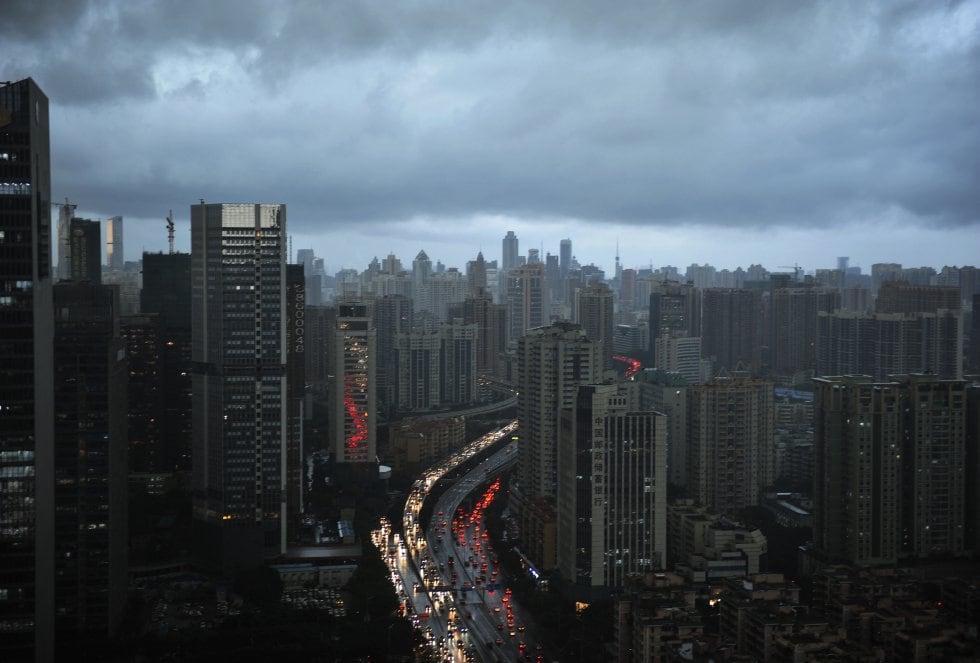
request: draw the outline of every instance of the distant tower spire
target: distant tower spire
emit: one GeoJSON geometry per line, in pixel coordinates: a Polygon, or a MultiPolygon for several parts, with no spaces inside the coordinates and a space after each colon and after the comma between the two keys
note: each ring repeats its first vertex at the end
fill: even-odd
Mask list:
{"type": "Polygon", "coordinates": [[[166,220],[167,224],[168,241],[169,249],[169,254],[174,254],[174,247],[175,227],[172,214],[172,208],[168,213],[166,220]]]}

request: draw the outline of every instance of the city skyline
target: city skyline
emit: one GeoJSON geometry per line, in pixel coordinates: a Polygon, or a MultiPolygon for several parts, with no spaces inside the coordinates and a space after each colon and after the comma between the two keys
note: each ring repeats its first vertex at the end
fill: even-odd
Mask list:
{"type": "Polygon", "coordinates": [[[282,201],[290,206],[294,248],[313,247],[331,270],[357,268],[392,251],[406,259],[424,248],[433,260],[460,267],[482,250],[489,261],[499,258],[500,237],[512,229],[527,247],[558,253],[560,238],[572,238],[577,259],[611,269],[618,241],[624,266],[710,263],[728,269],[747,264],[829,266],[839,254],[867,270],[874,261],[933,266],[972,264],[977,226],[980,136],[971,113],[978,101],[980,3],[819,5],[764,3],[738,9],[711,5],[626,3],[611,12],[564,4],[395,7],[367,2],[350,7],[221,3],[181,11],[170,4],[13,2],[0,31],[12,54],[3,78],[33,77],[52,99],[53,201],[72,200],[83,218],[125,217],[127,259],[166,248],[165,216],[174,209],[179,250],[189,246],[189,205],[199,202],[282,201]]]}

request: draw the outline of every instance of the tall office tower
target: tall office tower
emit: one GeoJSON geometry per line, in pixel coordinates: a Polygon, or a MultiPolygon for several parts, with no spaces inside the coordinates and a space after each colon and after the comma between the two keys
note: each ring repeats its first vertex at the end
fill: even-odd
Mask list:
{"type": "Polygon", "coordinates": [[[336,463],[376,463],[377,450],[376,445],[376,351],[377,335],[370,316],[369,304],[355,301],[346,301],[337,304],[336,328],[333,335],[331,370],[333,375],[331,399],[332,441],[336,463]]]}
{"type": "Polygon", "coordinates": [[[876,263],[872,265],[871,273],[872,283],[872,291],[875,296],[881,287],[885,282],[902,280],[903,272],[902,265],[895,263],[876,263]]]}
{"type": "Polygon", "coordinates": [[[95,284],[101,284],[101,222],[83,219],[73,218],[70,225],[71,261],[70,278],[75,281],[83,281],[95,284]]]}
{"type": "Polygon", "coordinates": [[[702,304],[701,335],[703,356],[711,359],[716,369],[735,370],[746,370],[756,375],[761,368],[762,328],[763,313],[762,306],[762,291],[758,289],[710,288],[702,291],[702,304]]]}
{"type": "Polygon", "coordinates": [[[866,375],[881,380],[892,374],[907,373],[928,373],[944,379],[959,379],[963,373],[963,340],[960,311],[943,309],[933,313],[854,313],[850,312],[820,313],[817,319],[817,375],[866,375]]]}
{"type": "Polygon", "coordinates": [[[0,494],[3,525],[0,529],[0,584],[5,598],[0,603],[0,660],[52,660],[54,656],[54,484],[54,420],[50,410],[54,400],[53,365],[53,324],[48,99],[31,78],[12,83],[0,83],[0,200],[0,238],[5,256],[0,262],[0,396],[5,412],[0,418],[0,494]]]}
{"type": "Polygon", "coordinates": [[[502,242],[502,261],[501,266],[504,273],[518,266],[519,246],[518,238],[513,231],[508,231],[502,242]]]}
{"type": "Polygon", "coordinates": [[[560,241],[559,258],[560,278],[562,281],[566,278],[571,267],[572,259],[572,243],[571,239],[563,239],[560,241]]]}
{"type": "Polygon", "coordinates": [[[636,270],[629,268],[622,270],[620,280],[619,301],[621,310],[628,311],[632,311],[636,306],[636,279],[637,275],[636,270]]]}
{"type": "Polygon", "coordinates": [[[336,324],[336,307],[314,306],[307,305],[306,310],[306,333],[307,337],[305,353],[305,363],[304,370],[307,382],[314,393],[318,396],[326,394],[328,385],[330,346],[336,324]]]}
{"type": "Polygon", "coordinates": [[[578,385],[598,382],[602,371],[602,362],[598,345],[589,340],[580,326],[564,321],[550,326],[533,329],[518,340],[518,417],[521,440],[518,453],[518,487],[512,487],[512,495],[519,506],[521,521],[521,536],[525,551],[542,569],[553,568],[555,551],[554,542],[545,534],[555,523],[554,501],[557,493],[557,444],[560,409],[574,407],[578,385]]]}
{"type": "Polygon", "coordinates": [[[955,286],[942,286],[914,285],[901,281],[891,281],[883,284],[879,289],[874,309],[878,313],[933,313],[939,310],[961,310],[959,288],[955,286]]]}
{"type": "Polygon", "coordinates": [[[465,323],[462,318],[454,318],[451,322],[444,324],[441,329],[442,338],[441,359],[441,372],[442,401],[454,405],[473,405],[481,399],[478,388],[476,355],[478,331],[477,325],[465,323]]]}
{"type": "Polygon", "coordinates": [[[980,374],[980,294],[974,294],[972,297],[972,305],[970,309],[972,312],[970,329],[968,335],[969,342],[967,346],[967,350],[964,367],[964,370],[967,375],[975,375],[980,374]]]}
{"type": "Polygon", "coordinates": [[[687,440],[688,431],[687,418],[687,395],[688,383],[681,375],[654,369],[645,369],[636,375],[635,380],[640,386],[640,408],[646,410],[654,410],[667,415],[667,426],[666,431],[668,480],[675,486],[686,487],[688,482],[687,472],[689,447],[687,440]]]}
{"type": "Polygon", "coordinates": [[[962,555],[973,550],[970,522],[974,519],[976,490],[970,487],[977,474],[977,453],[971,449],[971,426],[975,425],[977,413],[971,406],[970,385],[963,380],[944,380],[921,375],[892,375],[888,380],[875,381],[865,376],[830,377],[816,380],[815,417],[815,539],[818,547],[831,561],[840,559],[856,564],[874,564],[902,558],[922,559],[934,556],[962,555]]]}
{"type": "Polygon", "coordinates": [[[265,557],[282,552],[282,528],[285,521],[285,442],[289,425],[286,397],[286,206],[275,204],[200,204],[191,206],[192,260],[193,457],[193,520],[195,547],[202,563],[227,574],[261,565],[265,557]]]}
{"type": "Polygon", "coordinates": [[[400,334],[407,334],[412,330],[414,316],[412,298],[401,294],[387,294],[374,299],[372,320],[376,333],[377,352],[376,369],[376,391],[379,405],[384,413],[388,414],[396,408],[397,401],[396,392],[398,381],[398,363],[395,351],[395,339],[400,334]]]}
{"type": "Polygon", "coordinates": [[[487,279],[486,262],[481,250],[475,260],[468,263],[467,268],[467,293],[473,293],[479,289],[487,287],[487,279]]]}
{"type": "Polygon", "coordinates": [[[432,328],[396,335],[393,355],[396,361],[397,371],[395,402],[398,412],[425,412],[441,405],[440,356],[442,345],[442,338],[440,332],[432,328]]]}
{"type": "Polygon", "coordinates": [[[560,301],[562,292],[559,261],[558,256],[547,253],[545,260],[545,275],[547,286],[549,293],[549,300],[553,302],[560,301]]]}
{"type": "Polygon", "coordinates": [[[131,445],[131,461],[143,463],[138,471],[163,473],[189,471],[191,467],[192,412],[191,291],[191,255],[187,253],[143,253],[143,287],[141,291],[140,310],[144,315],[123,319],[123,332],[128,341],[130,362],[139,375],[131,378],[131,389],[144,388],[145,399],[134,395],[130,402],[130,410],[144,412],[143,418],[130,415],[131,433],[131,441],[143,440],[153,446],[148,457],[131,445]],[[156,430],[152,442],[144,433],[132,438],[137,429],[146,431],[148,426],[156,430]]]}
{"type": "MultiPolygon", "coordinates": [[[[967,550],[972,550],[975,556],[980,552],[980,382],[975,381],[966,387],[966,444],[964,473],[965,477],[964,545],[967,550]]],[[[976,305],[980,295],[974,295],[974,302],[976,305]]]]}
{"type": "Polygon", "coordinates": [[[651,357],[656,351],[656,340],[662,336],[699,336],[701,325],[700,317],[701,307],[700,291],[691,284],[682,284],[672,281],[663,281],[653,286],[650,296],[650,349],[651,357]]]}
{"type": "Polygon", "coordinates": [[[463,323],[476,325],[477,330],[476,343],[476,359],[477,371],[482,374],[499,375],[498,364],[507,346],[507,322],[505,306],[493,302],[492,294],[488,290],[484,289],[474,293],[465,299],[463,305],[463,323]]]}
{"type": "Polygon", "coordinates": [[[57,226],[57,238],[58,256],[56,280],[67,280],[71,278],[71,242],[70,227],[72,219],[75,218],[75,212],[77,205],[70,203],[66,197],[65,203],[58,205],[59,211],[57,226]]]}
{"type": "Polygon", "coordinates": [[[399,275],[402,271],[401,262],[395,254],[390,253],[382,260],[382,272],[391,275],[399,275]]]}
{"type": "Polygon", "coordinates": [[[526,264],[538,264],[543,262],[540,257],[540,253],[539,249],[532,249],[534,248],[528,250],[527,260],[526,264]]]}
{"type": "Polygon", "coordinates": [[[307,277],[313,274],[313,264],[315,257],[314,250],[310,248],[305,248],[296,250],[296,263],[301,264],[304,268],[304,273],[307,277]]]}
{"type": "Polygon", "coordinates": [[[509,324],[509,336],[511,340],[519,338],[530,330],[547,324],[549,316],[550,304],[547,300],[547,291],[545,287],[544,264],[538,263],[520,266],[509,271],[507,277],[507,294],[506,301],[509,324]]]}
{"type": "Polygon", "coordinates": [[[118,215],[109,218],[106,223],[106,266],[111,270],[122,271],[124,266],[124,252],[123,217],[118,215]]]}
{"type": "Polygon", "coordinates": [[[592,283],[584,289],[577,291],[576,320],[581,326],[589,339],[601,345],[601,350],[605,368],[612,368],[614,363],[612,359],[613,353],[614,317],[614,294],[606,283],[592,283]]]}
{"type": "Polygon", "coordinates": [[[656,340],[656,347],[654,355],[654,364],[658,370],[680,374],[689,384],[700,384],[711,372],[702,368],[702,364],[708,364],[706,360],[702,361],[702,341],[701,337],[679,336],[662,336],[656,340]]]}
{"type": "Polygon", "coordinates": [[[817,319],[819,311],[830,312],[840,309],[840,291],[811,287],[776,287],[770,292],[768,330],[769,368],[774,375],[792,380],[797,374],[815,371],[817,367],[817,344],[816,337],[817,319]]]}
{"type": "Polygon", "coordinates": [[[111,638],[122,618],[128,589],[127,549],[128,541],[127,491],[128,487],[127,436],[127,364],[124,341],[119,332],[118,293],[116,287],[65,281],[53,287],[55,319],[54,343],[55,389],[52,412],[55,423],[55,547],[56,658],[71,658],[84,640],[111,638]]]}
{"type": "Polygon", "coordinates": [[[666,554],[667,445],[666,440],[666,416],[650,410],[640,411],[630,407],[625,383],[579,386],[574,408],[562,411],[558,451],[558,481],[557,566],[563,577],[574,585],[583,600],[590,600],[623,586],[626,575],[664,569],[666,554]]]}
{"type": "Polygon", "coordinates": [[[760,495],[773,482],[775,466],[773,386],[771,382],[736,374],[732,377],[717,377],[705,384],[688,387],[687,411],[689,427],[688,487],[692,495],[700,504],[720,513],[731,512],[758,504],[760,495]]]}
{"type": "Polygon", "coordinates": [[[286,399],[287,419],[285,461],[286,459],[285,480],[286,523],[280,532],[284,549],[287,542],[297,540],[298,527],[304,504],[303,483],[304,466],[303,435],[305,396],[306,391],[305,358],[308,346],[306,316],[306,287],[305,270],[303,264],[291,264],[286,266],[286,314],[285,318],[286,374],[286,399]]]}

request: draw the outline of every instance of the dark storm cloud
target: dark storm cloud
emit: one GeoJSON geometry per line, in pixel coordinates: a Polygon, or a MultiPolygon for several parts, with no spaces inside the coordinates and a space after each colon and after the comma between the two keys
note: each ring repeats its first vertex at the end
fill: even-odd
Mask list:
{"type": "Polygon", "coordinates": [[[585,0],[545,2],[158,2],[87,2],[5,2],[0,34],[12,55],[5,78],[34,75],[60,110],[55,159],[58,187],[96,208],[156,218],[167,208],[205,199],[283,201],[289,203],[291,224],[308,232],[332,224],[468,218],[483,214],[643,225],[691,222],[710,225],[844,224],[897,211],[923,224],[954,227],[977,223],[980,200],[980,132],[975,114],[980,104],[979,3],[621,2],[612,6],[585,0]]]}

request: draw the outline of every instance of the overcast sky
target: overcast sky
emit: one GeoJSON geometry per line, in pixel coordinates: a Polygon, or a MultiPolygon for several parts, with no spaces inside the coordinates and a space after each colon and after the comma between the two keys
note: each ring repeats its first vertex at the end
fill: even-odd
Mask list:
{"type": "Polygon", "coordinates": [[[894,261],[909,265],[980,264],[980,2],[736,2],[596,0],[427,2],[407,0],[314,1],[2,0],[0,80],[33,77],[50,98],[54,200],[72,199],[81,215],[103,219],[120,213],[126,220],[126,259],[166,248],[165,216],[171,207],[178,224],[177,247],[189,251],[189,205],[198,202],[285,202],[294,249],[313,247],[331,272],[395,252],[407,264],[421,248],[434,260],[461,267],[481,249],[488,260],[499,259],[505,231],[516,231],[522,255],[530,247],[557,254],[560,238],[571,238],[578,261],[612,268],[617,241],[624,266],[711,264],[824,267],[843,254],[868,271],[873,262],[894,261]]]}

